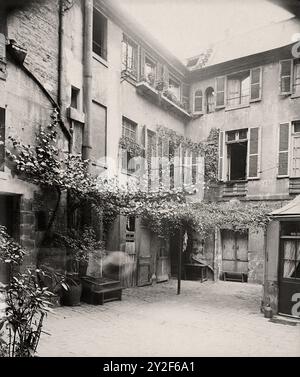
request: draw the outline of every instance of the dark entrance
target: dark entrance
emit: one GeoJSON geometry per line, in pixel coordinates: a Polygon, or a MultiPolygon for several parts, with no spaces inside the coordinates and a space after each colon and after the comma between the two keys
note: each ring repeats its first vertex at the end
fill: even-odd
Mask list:
{"type": "Polygon", "coordinates": [[[246,174],[247,152],[247,142],[241,142],[237,143],[233,143],[228,145],[228,156],[230,160],[230,175],[229,179],[232,181],[233,180],[245,180],[246,178],[246,174]]]}
{"type": "MultiPolygon", "coordinates": [[[[16,240],[19,240],[19,222],[20,224],[19,215],[20,211],[19,210],[19,196],[0,195],[0,225],[6,227],[8,234],[16,240]]],[[[9,278],[7,269],[5,264],[0,263],[0,281],[3,283],[7,283],[9,278]]]]}
{"type": "Polygon", "coordinates": [[[296,317],[300,317],[300,310],[296,308],[296,304],[299,299],[298,296],[300,293],[300,221],[281,221],[280,248],[279,275],[279,312],[282,314],[288,315],[296,317]]]}

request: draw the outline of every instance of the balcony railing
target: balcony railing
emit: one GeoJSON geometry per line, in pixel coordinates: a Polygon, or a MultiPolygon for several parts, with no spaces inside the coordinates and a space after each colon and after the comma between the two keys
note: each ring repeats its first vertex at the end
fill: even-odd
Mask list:
{"type": "Polygon", "coordinates": [[[187,109],[185,105],[178,100],[172,93],[167,90],[160,90],[164,88],[162,88],[161,83],[155,83],[150,81],[145,78],[142,78],[139,83],[137,83],[136,87],[139,94],[149,98],[157,104],[167,110],[171,110],[178,115],[185,118],[190,118],[191,116],[187,109]]]}

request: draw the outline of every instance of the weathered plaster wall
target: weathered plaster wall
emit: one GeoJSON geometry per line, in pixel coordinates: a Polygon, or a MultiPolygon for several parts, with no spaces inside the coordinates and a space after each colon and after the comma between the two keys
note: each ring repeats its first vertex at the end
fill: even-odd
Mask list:
{"type": "MultiPolygon", "coordinates": [[[[262,135],[261,168],[262,172],[259,180],[248,181],[248,198],[259,196],[266,198],[288,195],[288,179],[277,179],[278,144],[279,136],[279,124],[296,120],[300,118],[300,98],[295,98],[280,96],[278,83],[279,77],[279,63],[275,62],[263,66],[262,79],[262,100],[251,104],[247,107],[230,110],[226,109],[218,110],[209,114],[205,114],[194,120],[188,125],[187,132],[193,139],[206,139],[211,128],[216,127],[225,131],[251,127],[261,127],[262,135]]],[[[212,78],[193,83],[191,89],[191,97],[198,88],[204,89],[210,86],[215,87],[215,78],[212,78]]]]}

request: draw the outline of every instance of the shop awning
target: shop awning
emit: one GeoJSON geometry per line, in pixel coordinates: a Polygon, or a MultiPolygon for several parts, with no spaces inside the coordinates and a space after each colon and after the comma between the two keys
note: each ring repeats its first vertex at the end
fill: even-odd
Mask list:
{"type": "Polygon", "coordinates": [[[290,202],[284,206],[278,209],[273,211],[270,215],[275,218],[300,218],[300,195],[297,196],[297,197],[290,202]]]}

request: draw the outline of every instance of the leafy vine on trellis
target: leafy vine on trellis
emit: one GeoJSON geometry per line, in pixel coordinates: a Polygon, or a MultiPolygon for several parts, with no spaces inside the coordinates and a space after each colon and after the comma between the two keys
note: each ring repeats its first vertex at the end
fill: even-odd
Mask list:
{"type": "Polygon", "coordinates": [[[121,149],[126,150],[128,151],[131,157],[139,157],[144,155],[144,150],[138,143],[127,137],[123,136],[122,136],[119,142],[119,147],[120,145],[121,149]]]}

